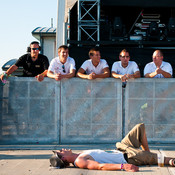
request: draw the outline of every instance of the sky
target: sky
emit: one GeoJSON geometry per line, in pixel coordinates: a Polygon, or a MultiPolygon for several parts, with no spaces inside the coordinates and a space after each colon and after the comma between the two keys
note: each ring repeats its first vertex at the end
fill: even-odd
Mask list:
{"type": "Polygon", "coordinates": [[[57,0],[32,0],[28,1],[24,0],[6,0],[2,1],[2,0],[0,2],[0,73],[2,73],[3,72],[1,68],[7,61],[15,58],[17,59],[21,56],[26,53],[26,50],[32,41],[37,41],[37,39],[33,37],[31,33],[35,28],[40,27],[51,27],[51,18],[53,18],[53,27],[56,27],[57,23],[57,0]]]}

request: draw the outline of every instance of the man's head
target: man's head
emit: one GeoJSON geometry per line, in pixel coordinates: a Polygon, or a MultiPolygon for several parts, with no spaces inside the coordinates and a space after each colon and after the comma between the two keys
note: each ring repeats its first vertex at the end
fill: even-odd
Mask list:
{"type": "Polygon", "coordinates": [[[64,45],[61,45],[58,49],[58,56],[59,56],[61,60],[66,60],[68,56],[69,52],[69,50],[68,46],[64,45]]]}
{"type": "Polygon", "coordinates": [[[121,63],[123,67],[127,67],[128,65],[128,63],[130,59],[129,51],[128,51],[125,49],[124,49],[120,52],[119,57],[120,61],[121,59],[121,63]]]}
{"type": "Polygon", "coordinates": [[[98,48],[92,48],[89,52],[89,56],[92,61],[92,63],[95,65],[93,66],[97,66],[99,63],[101,58],[100,51],[98,48]]]}
{"type": "Polygon", "coordinates": [[[51,166],[55,167],[64,168],[68,166],[69,166],[69,162],[71,159],[72,155],[72,151],[70,149],[66,150],[68,149],[62,149],[58,151],[53,151],[54,154],[51,156],[50,160],[51,166]]]}
{"type": "Polygon", "coordinates": [[[39,42],[35,41],[34,41],[30,43],[30,49],[32,61],[33,59],[35,61],[38,57],[40,49],[39,42]]]}
{"type": "Polygon", "coordinates": [[[162,64],[163,58],[163,52],[160,50],[155,50],[152,56],[153,61],[155,64],[156,65],[160,66],[162,64]]]}

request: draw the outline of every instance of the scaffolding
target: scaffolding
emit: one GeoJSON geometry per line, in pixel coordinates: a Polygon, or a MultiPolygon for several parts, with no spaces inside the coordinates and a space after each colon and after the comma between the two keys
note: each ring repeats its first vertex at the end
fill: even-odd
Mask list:
{"type": "Polygon", "coordinates": [[[100,0],[78,0],[78,41],[86,40],[95,41],[100,41],[100,0]]]}

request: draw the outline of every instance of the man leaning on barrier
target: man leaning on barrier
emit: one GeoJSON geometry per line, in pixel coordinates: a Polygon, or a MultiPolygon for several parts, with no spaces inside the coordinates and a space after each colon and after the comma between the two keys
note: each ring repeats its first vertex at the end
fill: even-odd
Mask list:
{"type": "Polygon", "coordinates": [[[19,68],[17,67],[23,67],[23,76],[26,77],[37,77],[35,78],[39,81],[43,81],[45,79],[43,78],[47,76],[47,70],[49,66],[49,62],[47,57],[45,55],[39,54],[40,48],[39,43],[36,41],[34,41],[30,43],[30,47],[28,47],[28,52],[31,52],[26,54],[25,54],[18,59],[17,62],[8,69],[5,74],[2,74],[0,78],[3,82],[4,75],[8,77],[11,74],[16,70],[19,68]]]}
{"type": "Polygon", "coordinates": [[[48,77],[53,78],[57,81],[59,81],[64,78],[71,78],[75,76],[75,70],[76,70],[75,66],[75,62],[73,58],[69,57],[69,50],[68,46],[64,45],[61,45],[58,49],[58,57],[53,58],[50,64],[47,75],[48,77]]]}
{"type": "Polygon", "coordinates": [[[129,51],[128,51],[125,49],[124,49],[120,52],[119,56],[119,60],[121,61],[114,62],[112,66],[112,77],[115,78],[120,78],[122,82],[126,82],[128,79],[135,78],[140,78],[140,71],[138,66],[135,61],[130,61],[130,58],[129,51]]]}
{"type": "MultiPolygon", "coordinates": [[[[54,151],[54,155],[50,158],[50,162],[53,167],[65,168],[66,167],[71,163],[76,167],[85,169],[96,170],[123,170],[135,172],[135,171],[139,171],[139,167],[137,166],[144,165],[157,165],[158,163],[157,158],[157,154],[152,152],[150,152],[148,144],[147,139],[145,128],[145,125],[142,123],[136,125],[125,137],[121,142],[116,142],[116,146],[118,150],[115,150],[111,153],[101,150],[86,150],[80,153],[74,153],[69,149],[62,149],[59,151],[54,151]],[[142,149],[139,148],[141,147],[142,149]]],[[[175,166],[175,158],[165,157],[164,162],[164,164],[172,166],[175,166]]]]}
{"type": "Polygon", "coordinates": [[[97,48],[92,48],[91,50],[90,48],[89,55],[90,59],[85,61],[80,68],[77,73],[77,77],[79,77],[85,79],[91,79],[102,78],[106,78],[110,76],[110,72],[109,67],[106,61],[107,60],[101,59],[101,57],[100,50],[97,48]]]}
{"type": "Polygon", "coordinates": [[[172,67],[170,63],[163,61],[163,52],[160,50],[155,50],[152,56],[153,62],[148,63],[145,67],[144,70],[144,76],[147,78],[171,78],[172,76],[172,67]]]}

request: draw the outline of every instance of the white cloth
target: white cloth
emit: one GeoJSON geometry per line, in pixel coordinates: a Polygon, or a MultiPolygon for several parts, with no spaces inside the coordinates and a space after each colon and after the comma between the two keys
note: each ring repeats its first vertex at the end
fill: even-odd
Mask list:
{"type": "MultiPolygon", "coordinates": [[[[123,164],[121,163],[125,164],[127,163],[125,159],[124,158],[123,153],[117,150],[110,151],[110,153],[103,150],[97,149],[93,150],[87,150],[81,153],[77,158],[80,156],[85,155],[90,155],[96,162],[101,163],[106,163],[119,164],[123,164]]],[[[75,159],[74,165],[76,166],[76,161],[75,159]]]]}
{"type": "MultiPolygon", "coordinates": [[[[146,65],[144,69],[144,76],[149,73],[155,72],[155,71],[157,68],[154,62],[151,62],[147,64],[146,65]]],[[[162,63],[160,67],[162,70],[172,75],[172,67],[170,63],[162,61],[162,63]]],[[[163,78],[165,77],[161,74],[159,74],[154,77],[152,78],[163,78]]]]}
{"type": "Polygon", "coordinates": [[[59,57],[54,57],[56,58],[53,58],[48,69],[50,71],[54,72],[55,74],[57,73],[66,74],[70,73],[70,70],[75,69],[76,69],[75,66],[75,62],[73,58],[69,57],[67,59],[64,65],[65,72],[63,72],[63,65],[60,61],[59,57]]]}
{"type": "Polygon", "coordinates": [[[101,59],[100,60],[100,61],[98,65],[97,66],[96,68],[92,63],[92,60],[90,59],[88,60],[87,60],[82,64],[81,68],[85,70],[88,75],[93,72],[96,74],[100,74],[103,73],[103,69],[107,67],[109,67],[106,61],[107,60],[101,59]]]}
{"type": "Polygon", "coordinates": [[[116,61],[118,62],[114,62],[112,66],[112,71],[116,73],[121,75],[128,74],[133,74],[138,71],[140,71],[138,65],[135,63],[137,62],[131,61],[128,62],[128,66],[126,68],[122,67],[121,61],[116,61]]]}

